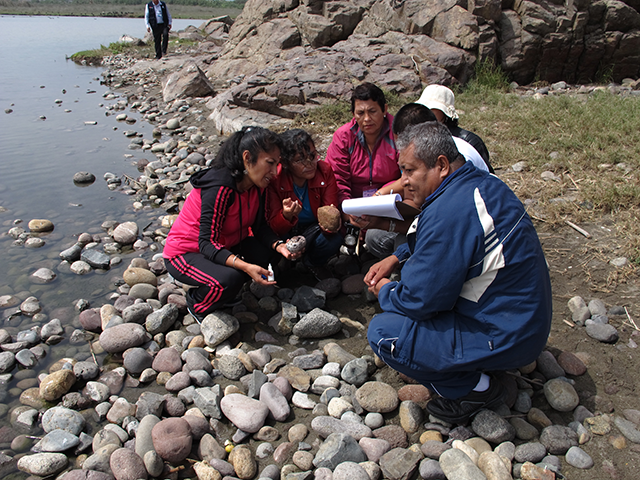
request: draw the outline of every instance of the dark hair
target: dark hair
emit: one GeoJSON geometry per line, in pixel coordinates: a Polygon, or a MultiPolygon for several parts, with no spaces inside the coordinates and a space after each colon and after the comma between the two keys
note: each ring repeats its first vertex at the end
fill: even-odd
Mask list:
{"type": "Polygon", "coordinates": [[[464,157],[459,152],[453,139],[451,134],[446,126],[436,121],[429,122],[408,126],[399,136],[396,143],[399,152],[412,145],[414,146],[414,156],[423,162],[428,169],[435,168],[437,158],[441,155],[445,155],[451,164],[459,159],[464,161],[464,157]]]}
{"type": "Polygon", "coordinates": [[[398,111],[393,120],[392,130],[395,135],[400,135],[407,127],[431,121],[437,121],[435,114],[427,107],[421,104],[415,103],[410,103],[405,105],[398,111]]]}
{"type": "Polygon", "coordinates": [[[309,145],[309,141],[315,145],[310,134],[302,129],[292,129],[286,131],[280,135],[283,143],[283,147],[281,153],[281,163],[284,169],[290,168],[293,160],[299,153],[303,159],[309,158],[311,151],[309,145]]]}
{"type": "Polygon", "coordinates": [[[356,100],[366,101],[371,100],[377,102],[383,112],[384,112],[386,101],[384,94],[380,88],[373,84],[366,82],[356,87],[353,92],[351,99],[351,112],[355,112],[355,104],[356,100]]]}
{"type": "Polygon", "coordinates": [[[263,151],[268,152],[276,147],[282,150],[282,141],[277,134],[267,129],[260,127],[248,126],[250,127],[244,127],[239,131],[235,133],[224,142],[220,148],[213,162],[213,167],[218,169],[225,168],[229,169],[234,180],[241,180],[244,175],[245,166],[243,160],[243,151],[249,151],[250,155],[249,164],[254,165],[257,161],[259,153],[263,151]]]}

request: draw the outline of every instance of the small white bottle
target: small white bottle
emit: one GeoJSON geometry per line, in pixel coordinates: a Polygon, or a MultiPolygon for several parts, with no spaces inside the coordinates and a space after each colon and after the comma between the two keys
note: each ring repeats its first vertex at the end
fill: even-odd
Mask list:
{"type": "Polygon", "coordinates": [[[269,274],[267,278],[267,281],[275,281],[275,278],[271,263],[270,265],[269,263],[268,268],[269,274]]]}

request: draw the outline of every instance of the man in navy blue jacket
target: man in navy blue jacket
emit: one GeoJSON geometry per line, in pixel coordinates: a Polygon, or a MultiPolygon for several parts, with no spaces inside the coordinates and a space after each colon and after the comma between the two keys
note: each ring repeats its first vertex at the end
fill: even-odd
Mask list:
{"type": "Polygon", "coordinates": [[[152,0],[146,5],[145,12],[145,24],[148,32],[153,32],[153,35],[155,47],[156,59],[159,59],[167,53],[169,31],[171,30],[172,19],[167,7],[164,2],[157,0],[152,0]]]}
{"type": "Polygon", "coordinates": [[[436,417],[451,423],[464,423],[482,409],[496,406],[502,402],[503,392],[499,381],[483,372],[517,368],[535,360],[545,346],[550,328],[552,312],[551,286],[545,259],[534,227],[522,204],[511,190],[497,177],[477,169],[460,155],[446,127],[435,121],[409,127],[400,135],[397,142],[403,187],[423,209],[408,230],[408,243],[401,246],[392,255],[372,266],[365,278],[370,290],[377,295],[383,312],[371,319],[367,339],[374,350],[388,365],[425,385],[441,395],[427,404],[428,411],[436,417]],[[402,263],[402,280],[393,283],[388,277],[402,263]]]}

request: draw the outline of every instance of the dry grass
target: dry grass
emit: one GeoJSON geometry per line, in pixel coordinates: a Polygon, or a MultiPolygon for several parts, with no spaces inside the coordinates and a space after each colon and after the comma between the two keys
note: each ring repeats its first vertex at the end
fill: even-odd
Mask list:
{"type": "Polygon", "coordinates": [[[462,126],[479,134],[484,140],[492,154],[492,163],[523,201],[531,198],[537,203],[532,210],[548,223],[557,224],[567,219],[579,222],[598,223],[605,216],[610,215],[618,228],[622,244],[621,251],[635,263],[640,263],[640,228],[637,221],[640,204],[640,179],[637,171],[640,166],[640,98],[616,95],[603,91],[588,95],[564,95],[548,96],[538,99],[497,92],[481,95],[463,92],[457,96],[457,106],[463,112],[460,122],[462,126]],[[529,166],[529,171],[515,175],[510,166],[524,160],[529,166]],[[543,171],[553,171],[560,181],[544,181],[540,176],[543,171]]]}

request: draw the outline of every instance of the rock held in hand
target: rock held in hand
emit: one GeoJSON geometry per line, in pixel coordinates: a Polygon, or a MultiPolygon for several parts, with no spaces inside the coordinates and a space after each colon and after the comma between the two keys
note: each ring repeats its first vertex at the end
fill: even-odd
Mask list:
{"type": "Polygon", "coordinates": [[[337,232],[340,227],[340,219],[341,217],[340,212],[337,208],[332,205],[322,206],[323,207],[318,208],[317,213],[318,223],[324,230],[332,232],[337,232]]]}
{"type": "Polygon", "coordinates": [[[306,245],[306,240],[304,236],[299,235],[293,237],[287,241],[286,246],[289,251],[294,254],[301,252],[305,249],[306,245]]]}

